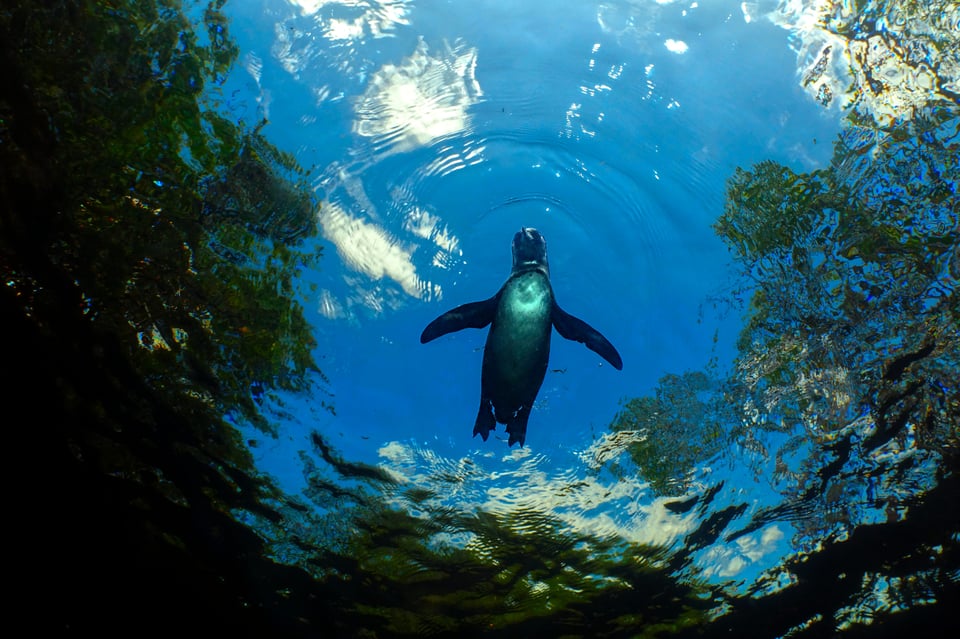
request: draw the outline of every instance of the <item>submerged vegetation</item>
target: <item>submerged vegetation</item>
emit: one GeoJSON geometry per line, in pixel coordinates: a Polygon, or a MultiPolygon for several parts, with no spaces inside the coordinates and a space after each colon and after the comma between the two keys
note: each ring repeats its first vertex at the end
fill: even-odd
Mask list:
{"type": "MultiPolygon", "coordinates": [[[[796,553],[754,588],[777,610],[791,610],[775,619],[743,601],[733,602],[730,615],[716,624],[767,626],[773,636],[788,632],[875,632],[920,626],[924,605],[945,605],[957,597],[959,515],[949,504],[960,498],[956,478],[960,463],[960,317],[960,109],[949,89],[956,80],[956,68],[944,65],[934,91],[924,93],[908,82],[911,73],[930,74],[932,69],[907,66],[888,72],[896,60],[887,55],[856,57],[854,101],[828,167],[803,174],[769,160],[736,172],[729,182],[725,210],[714,226],[743,270],[742,294],[749,300],[734,367],[725,375],[690,372],[662,379],[653,396],[630,399],[610,429],[640,431],[640,441],[627,449],[640,474],[660,493],[684,488],[684,478],[696,467],[718,461],[717,452],[731,446],[746,452],[758,476],[783,495],[783,504],[759,511],[741,530],[727,534],[727,542],[776,522],[790,522],[796,553]],[[884,82],[867,82],[885,69],[884,82]]],[[[928,24],[918,34],[904,33],[899,51],[908,57],[929,44],[928,24]]],[[[897,22],[907,32],[919,27],[916,23],[897,22]]]]}
{"type": "Polygon", "coordinates": [[[675,575],[681,559],[663,548],[590,534],[573,529],[548,512],[533,508],[502,512],[451,507],[443,498],[443,491],[468,480],[465,475],[454,473],[417,482],[392,478],[379,469],[331,458],[326,442],[316,433],[312,441],[327,465],[308,467],[309,498],[329,515],[325,518],[291,515],[291,525],[275,543],[304,564],[320,580],[335,587],[345,614],[355,615],[365,628],[380,628],[379,636],[610,636],[659,637],[702,626],[707,621],[711,600],[707,586],[679,581],[675,575]],[[367,488],[343,489],[344,480],[363,477],[367,488]],[[340,489],[334,489],[327,476],[329,467],[335,471],[340,489]],[[327,549],[322,558],[316,554],[319,548],[327,549]],[[292,549],[297,547],[310,549],[305,553],[292,549]],[[350,513],[347,526],[343,514],[350,513]]]}
{"type": "Polygon", "coordinates": [[[54,276],[73,289],[74,310],[127,347],[139,343],[142,348],[130,350],[131,359],[156,390],[204,402],[197,389],[214,392],[248,419],[259,419],[251,389],[303,387],[303,374],[312,368],[310,334],[292,294],[294,270],[316,258],[293,248],[295,242],[313,233],[314,202],[308,189],[284,178],[299,171],[292,159],[272,148],[255,129],[234,125],[202,102],[205,82],[218,82],[234,60],[236,48],[225,36],[225,21],[214,4],[205,13],[206,46],[174,7],[150,3],[109,4],[62,2],[39,8],[28,4],[4,10],[5,98],[3,103],[5,187],[4,252],[8,256],[7,293],[16,297],[36,324],[42,325],[47,295],[61,303],[66,290],[42,279],[54,276]]]}
{"type": "Polygon", "coordinates": [[[936,108],[901,125],[895,136],[857,126],[847,128],[835,145],[835,157],[828,168],[804,176],[769,162],[736,174],[730,182],[727,209],[716,225],[744,267],[751,294],[747,323],[741,334],[736,368],[724,385],[727,399],[742,412],[730,435],[745,446],[786,500],[782,505],[759,512],[748,528],[789,520],[796,531],[792,546],[800,550],[788,571],[805,577],[798,590],[810,592],[816,575],[799,564],[825,540],[847,543],[823,551],[837,566],[814,562],[826,574],[843,575],[857,585],[843,588],[794,623],[816,618],[829,627],[845,628],[882,621],[897,624],[886,614],[956,597],[957,535],[960,517],[944,504],[958,499],[956,475],[960,461],[960,315],[956,285],[960,281],[959,110],[936,108]],[[925,565],[913,563],[917,556],[930,557],[925,565]]]}
{"type": "Polygon", "coordinates": [[[175,2],[98,2],[6,3],[0,13],[0,164],[0,268],[3,272],[2,309],[10,350],[4,366],[5,392],[28,413],[27,421],[14,425],[9,452],[31,466],[31,478],[17,490],[30,517],[24,535],[34,548],[19,588],[35,605],[46,598],[50,610],[39,615],[39,623],[72,630],[118,628],[130,623],[173,627],[184,618],[239,615],[230,626],[263,613],[250,606],[249,558],[262,552],[262,540],[233,520],[236,512],[279,518],[265,505],[277,492],[256,474],[241,437],[227,421],[243,421],[268,431],[274,428],[258,411],[258,403],[275,390],[307,388],[318,373],[311,356],[312,338],[294,294],[296,271],[318,257],[303,241],[313,233],[316,203],[293,160],[271,146],[254,127],[231,123],[204,102],[204,89],[220,80],[237,56],[218,3],[211,3],[195,28],[175,2]]]}
{"type": "MultiPolygon", "coordinates": [[[[732,415],[728,401],[717,389],[712,376],[705,371],[692,371],[679,375],[667,375],[660,379],[654,395],[628,399],[614,421],[610,430],[641,433],[640,440],[628,446],[629,456],[641,476],[648,481],[654,494],[669,496],[684,495],[690,488],[688,477],[697,464],[722,450],[726,440],[724,433],[731,423],[732,415]]],[[[625,468],[618,472],[631,472],[625,468]]]]}

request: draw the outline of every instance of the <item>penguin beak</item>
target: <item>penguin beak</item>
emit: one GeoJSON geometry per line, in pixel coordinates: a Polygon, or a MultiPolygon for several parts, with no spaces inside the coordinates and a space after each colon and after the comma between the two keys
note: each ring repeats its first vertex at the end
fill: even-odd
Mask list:
{"type": "Polygon", "coordinates": [[[528,227],[521,227],[520,231],[516,234],[512,245],[513,257],[513,263],[515,269],[521,266],[534,264],[539,265],[545,268],[547,266],[546,255],[546,244],[542,235],[536,229],[528,227]]]}

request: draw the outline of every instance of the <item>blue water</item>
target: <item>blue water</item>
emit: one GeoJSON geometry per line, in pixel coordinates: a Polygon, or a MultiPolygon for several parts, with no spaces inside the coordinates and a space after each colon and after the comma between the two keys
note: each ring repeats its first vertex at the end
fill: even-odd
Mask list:
{"type": "MultiPolygon", "coordinates": [[[[827,166],[844,114],[837,101],[825,106],[802,81],[816,52],[807,11],[787,17],[773,3],[634,1],[604,2],[428,1],[342,2],[268,0],[227,4],[242,66],[212,95],[220,107],[251,124],[266,118],[265,136],[308,168],[322,207],[317,212],[323,256],[317,271],[303,274],[302,300],[316,329],[318,362],[326,377],[321,394],[287,397],[278,438],[253,435],[258,465],[294,495],[306,486],[299,452],[309,450],[310,432],[318,430],[345,459],[381,465],[414,485],[431,486],[442,469],[461,472],[468,481],[440,498],[460,508],[502,513],[536,507],[560,516],[577,530],[671,545],[695,527],[694,515],[670,513],[640,478],[624,480],[596,473],[593,449],[627,398],[649,394],[662,376],[711,367],[720,375],[731,366],[745,309],[734,301],[745,297],[730,255],[711,226],[723,211],[726,183],[736,169],[769,159],[803,173],[827,166]],[[625,367],[619,373],[581,345],[554,336],[549,371],[530,420],[525,448],[508,448],[501,428],[487,443],[472,437],[485,331],[463,331],[421,346],[418,334],[431,319],[454,306],[491,297],[509,274],[511,237],[522,226],[534,226],[546,236],[556,299],[569,312],[597,327],[620,351],[625,367]],[[566,499],[557,493],[580,481],[588,486],[566,499]],[[319,402],[335,404],[335,416],[319,402]]],[[[701,576],[743,589],[788,552],[793,526],[780,520],[731,542],[718,542],[695,554],[701,576]]],[[[691,495],[722,484],[716,506],[746,503],[743,521],[779,499],[772,482],[734,450],[695,468],[691,495]]]]}
{"type": "MultiPolygon", "coordinates": [[[[824,165],[839,124],[839,112],[824,109],[798,84],[798,54],[790,46],[791,32],[763,18],[747,20],[739,2],[693,3],[474,2],[302,3],[271,1],[227,5],[246,72],[236,72],[220,92],[234,115],[252,121],[265,117],[267,137],[314,171],[324,256],[303,298],[319,338],[317,352],[337,416],[318,408],[313,398],[289,398],[295,409],[276,441],[263,441],[255,451],[262,467],[294,494],[305,486],[298,454],[316,428],[348,459],[389,464],[382,450],[407,446],[446,458],[486,459],[492,472],[515,472],[519,460],[535,458],[538,472],[561,478],[588,472],[578,455],[609,427],[623,398],[648,394],[662,375],[703,368],[713,358],[729,366],[742,314],[722,301],[736,284],[727,251],[710,226],[722,211],[725,183],[735,168],[770,158],[804,172],[824,165]],[[624,370],[618,373],[580,345],[554,336],[550,365],[549,371],[530,420],[526,449],[519,454],[500,439],[473,439],[484,331],[465,331],[422,346],[418,334],[433,317],[455,305],[492,296],[510,272],[510,239],[521,225],[539,228],[547,238],[555,296],[565,309],[599,328],[623,355],[624,370]]],[[[728,467],[710,472],[730,474],[740,489],[765,493],[764,483],[728,467]]],[[[652,500],[639,488],[629,498],[645,509],[652,500]]],[[[531,490],[521,479],[514,490],[531,490]]]]}

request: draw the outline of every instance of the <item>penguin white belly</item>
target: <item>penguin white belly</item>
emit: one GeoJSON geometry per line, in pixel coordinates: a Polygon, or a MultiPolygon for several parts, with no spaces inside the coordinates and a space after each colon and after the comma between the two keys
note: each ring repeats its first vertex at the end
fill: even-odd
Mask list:
{"type": "Polygon", "coordinates": [[[521,407],[529,408],[543,380],[549,359],[551,330],[552,291],[545,275],[538,271],[531,271],[517,276],[504,286],[484,351],[483,382],[495,407],[499,421],[504,422],[521,407]]]}

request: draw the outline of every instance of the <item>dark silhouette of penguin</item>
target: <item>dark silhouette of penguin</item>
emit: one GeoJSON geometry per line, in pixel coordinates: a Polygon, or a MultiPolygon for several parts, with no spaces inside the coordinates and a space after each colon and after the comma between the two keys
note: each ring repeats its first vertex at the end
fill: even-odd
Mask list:
{"type": "Polygon", "coordinates": [[[536,229],[523,228],[513,237],[513,265],[511,275],[493,298],[462,305],[438,317],[425,328],[420,337],[421,343],[426,343],[446,334],[468,328],[483,328],[491,324],[485,345],[482,368],[480,405],[473,433],[486,440],[497,422],[505,424],[510,446],[517,442],[524,444],[529,414],[543,381],[548,364],[552,326],[564,338],[582,343],[605,359],[618,370],[622,370],[622,360],[616,349],[603,335],[583,321],[563,311],[555,301],[550,281],[545,239],[536,229]]]}

